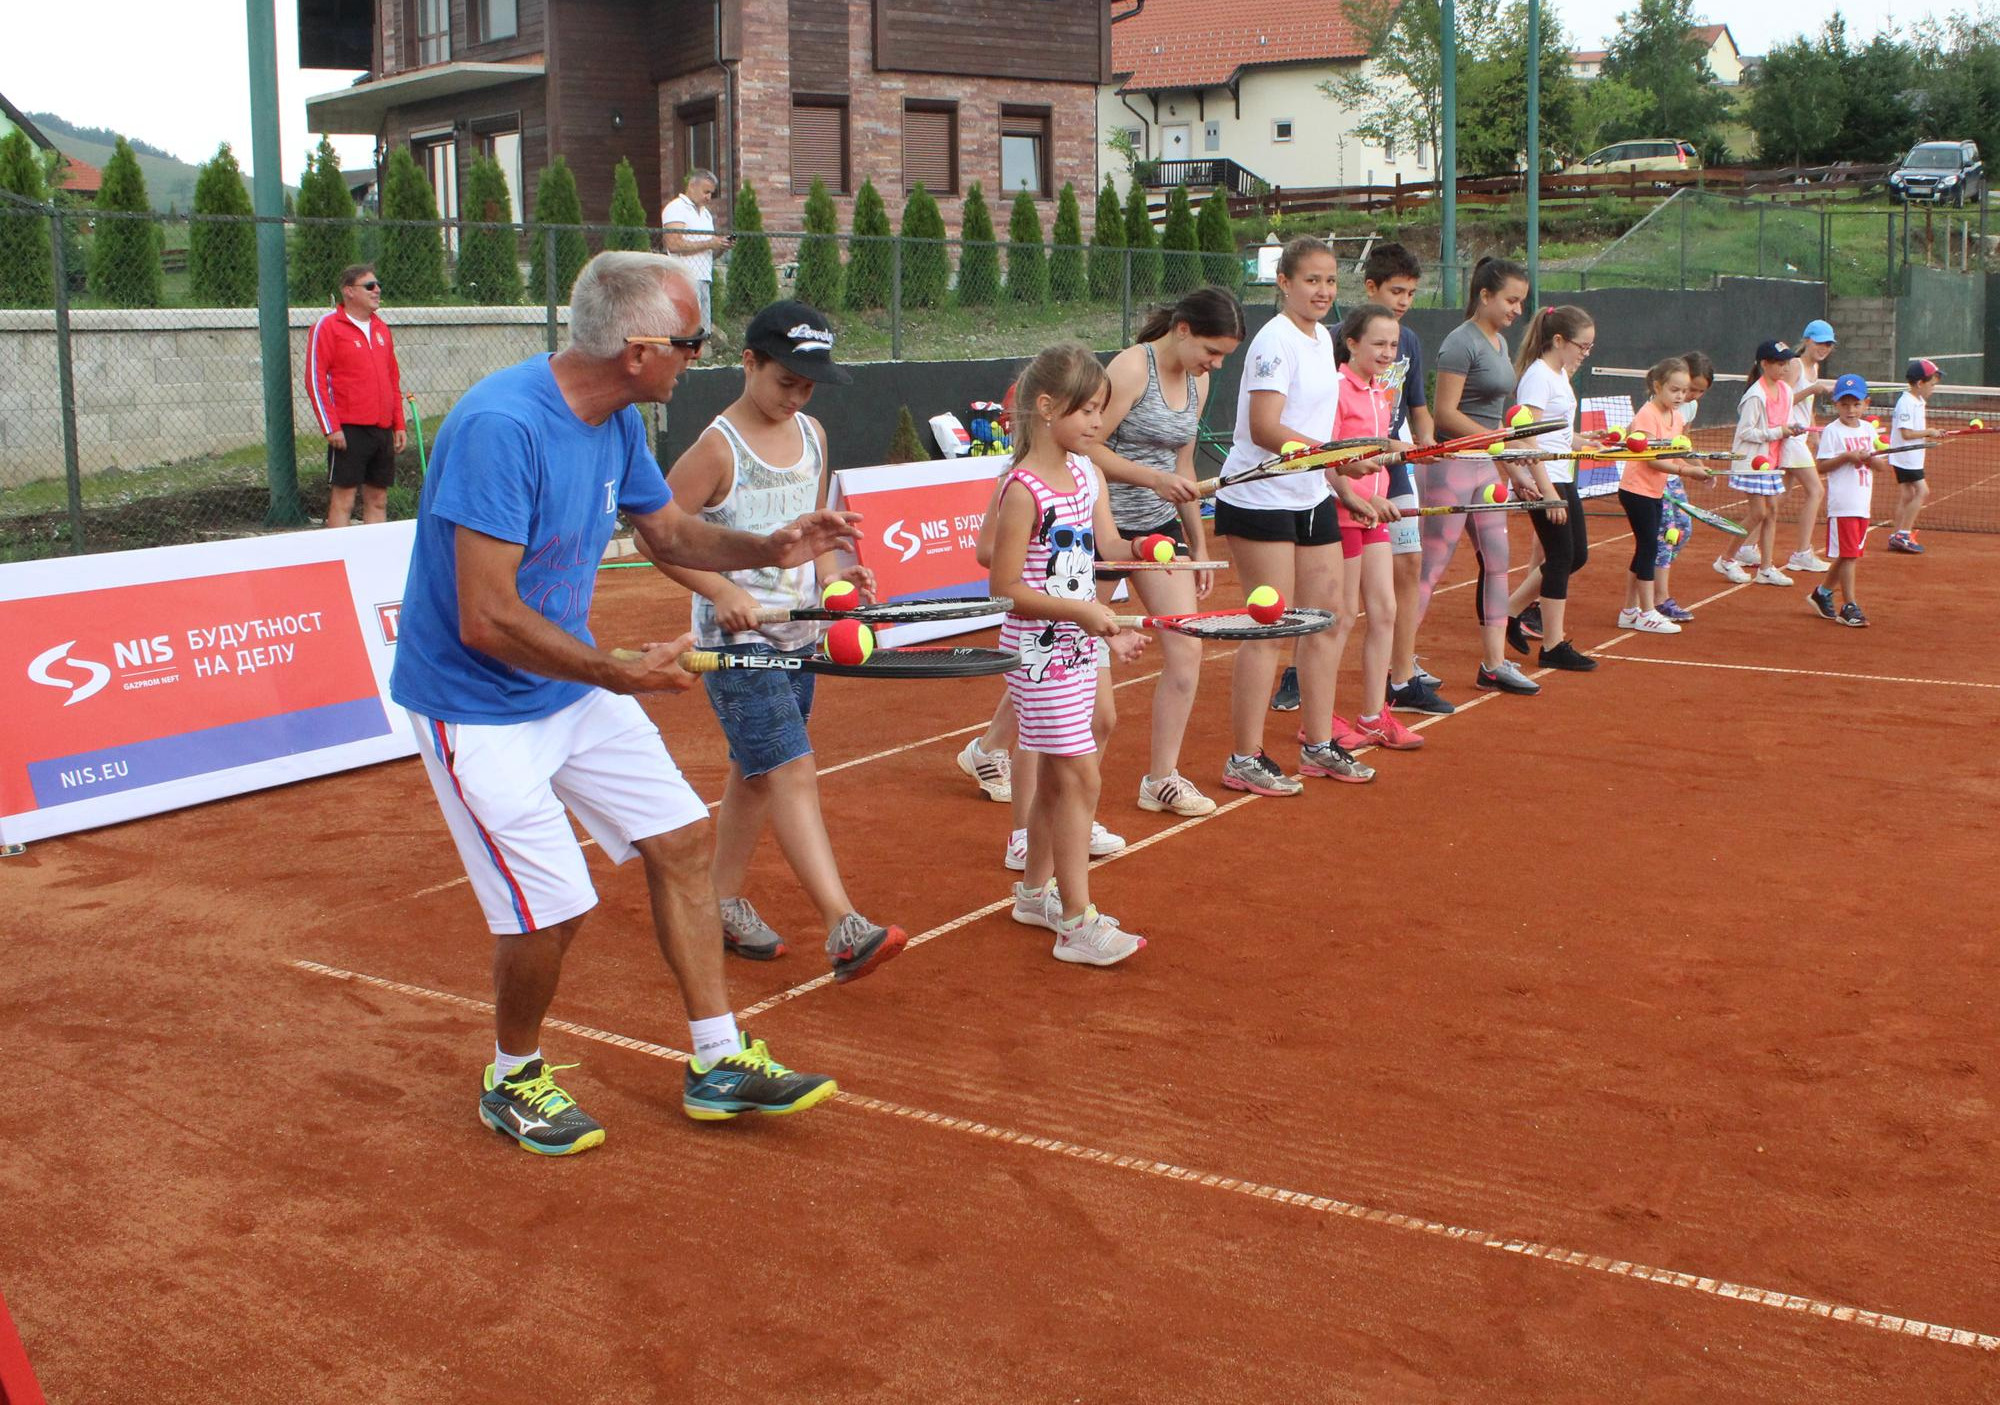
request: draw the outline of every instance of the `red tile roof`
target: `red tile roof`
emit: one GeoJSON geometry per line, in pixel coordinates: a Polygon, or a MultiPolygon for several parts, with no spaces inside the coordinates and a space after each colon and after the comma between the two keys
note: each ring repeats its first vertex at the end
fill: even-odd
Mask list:
{"type": "Polygon", "coordinates": [[[1242,0],[1220,6],[1213,0],[1146,0],[1138,14],[1113,26],[1113,69],[1127,92],[1226,86],[1244,68],[1262,65],[1365,58],[1367,44],[1348,22],[1343,6],[1332,0],[1242,0]]]}
{"type": "Polygon", "coordinates": [[[60,188],[87,194],[94,194],[101,189],[102,177],[99,169],[76,158],[64,155],[64,176],[60,188]]]}

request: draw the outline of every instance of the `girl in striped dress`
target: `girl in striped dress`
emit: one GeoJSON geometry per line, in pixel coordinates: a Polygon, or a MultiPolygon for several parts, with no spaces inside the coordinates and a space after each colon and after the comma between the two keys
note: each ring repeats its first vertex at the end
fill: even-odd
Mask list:
{"type": "Polygon", "coordinates": [[[1778,501],[1785,489],[1783,475],[1749,470],[1747,461],[1779,453],[1787,440],[1804,435],[1808,430],[1794,420],[1791,388],[1786,379],[1789,364],[1798,354],[1784,341],[1772,340],[1761,343],[1750,383],[1739,404],[1732,450],[1747,462],[1742,471],[1732,471],[1728,486],[1746,496],[1749,536],[1733,557],[1726,551],[1713,562],[1715,571],[1736,584],[1753,583],[1779,587],[1792,585],[1792,580],[1774,565],[1778,520],[1778,501]],[[1754,577],[1745,567],[1756,565],[1754,577]]]}
{"type": "Polygon", "coordinates": [[[1020,651],[1024,664],[1006,677],[1021,749],[1037,753],[1037,781],[1028,820],[1025,881],[1014,885],[1013,918],[1055,932],[1054,956],[1061,961],[1104,966],[1117,963],[1143,947],[1146,941],[1096,909],[1089,893],[1090,831],[1101,782],[1092,718],[1097,692],[1100,637],[1121,658],[1130,659],[1144,646],[1145,635],[1118,631],[1113,610],[1096,600],[1093,563],[1100,543],[1108,560],[1130,560],[1132,551],[1116,530],[1102,476],[1087,457],[1102,437],[1110,381],[1094,354],[1079,343],[1062,343],[1039,354],[1015,386],[1015,461],[1003,481],[995,523],[991,591],[1014,602],[1000,633],[1001,646],[1020,651]]]}

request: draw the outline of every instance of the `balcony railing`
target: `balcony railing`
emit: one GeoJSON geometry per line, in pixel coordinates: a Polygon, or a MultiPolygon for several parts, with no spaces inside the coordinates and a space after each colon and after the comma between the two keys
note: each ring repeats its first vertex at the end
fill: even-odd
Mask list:
{"type": "Polygon", "coordinates": [[[1139,169],[1143,184],[1150,188],[1169,188],[1178,185],[1208,189],[1222,187],[1232,196],[1246,197],[1259,194],[1270,188],[1267,182],[1231,158],[1205,158],[1181,160],[1163,160],[1141,163],[1139,169]]]}

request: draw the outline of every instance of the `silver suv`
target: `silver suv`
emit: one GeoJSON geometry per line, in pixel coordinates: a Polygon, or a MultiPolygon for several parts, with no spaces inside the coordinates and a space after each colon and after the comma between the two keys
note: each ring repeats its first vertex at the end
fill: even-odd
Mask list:
{"type": "Polygon", "coordinates": [[[1922,143],[1913,148],[1887,178],[1891,198],[1897,202],[1951,203],[1959,207],[1978,202],[1986,187],[1984,167],[1975,141],[1938,141],[1922,143]]]}

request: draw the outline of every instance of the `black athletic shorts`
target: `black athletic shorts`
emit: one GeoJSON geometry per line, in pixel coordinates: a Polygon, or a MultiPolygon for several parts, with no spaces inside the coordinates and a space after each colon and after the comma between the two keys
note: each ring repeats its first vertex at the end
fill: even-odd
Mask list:
{"type": "Polygon", "coordinates": [[[1225,501],[1217,501],[1214,521],[1216,535],[1259,541],[1288,542],[1301,546],[1326,546],[1340,543],[1340,532],[1336,514],[1337,499],[1332,494],[1311,509],[1252,509],[1233,506],[1225,501]]]}
{"type": "Polygon", "coordinates": [[[393,484],[395,472],[394,431],[388,428],[360,425],[342,425],[348,447],[344,450],[328,445],[329,478],[333,487],[347,489],[366,486],[385,489],[393,484]]]}
{"type": "Polygon", "coordinates": [[[1150,535],[1162,535],[1182,546],[1187,545],[1185,529],[1181,517],[1177,513],[1156,526],[1130,531],[1122,527],[1118,528],[1121,538],[1128,542],[1135,541],[1150,535]]]}
{"type": "Polygon", "coordinates": [[[1903,484],[1925,481],[1925,469],[1910,470],[1892,465],[1896,483],[1903,484]]]}

